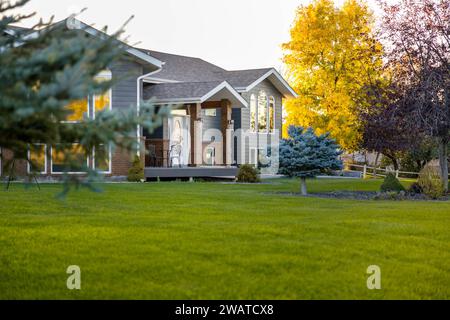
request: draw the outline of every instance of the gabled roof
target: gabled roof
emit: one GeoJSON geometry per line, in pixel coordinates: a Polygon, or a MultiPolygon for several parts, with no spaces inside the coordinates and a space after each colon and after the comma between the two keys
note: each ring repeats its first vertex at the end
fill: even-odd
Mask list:
{"type": "MultiPolygon", "coordinates": [[[[105,39],[110,36],[104,32],[97,29],[77,19],[73,16],[71,16],[48,27],[49,28],[54,28],[62,25],[72,30],[81,30],[93,36],[97,37],[101,39],[105,39]]],[[[127,53],[142,63],[152,65],[155,69],[162,68],[162,62],[146,52],[142,51],[127,44],[122,41],[117,40],[117,44],[122,47],[127,53]]],[[[12,32],[19,30],[26,30],[26,28],[19,27],[15,26],[8,26],[9,31],[12,32]]],[[[25,38],[31,38],[36,37],[38,31],[30,30],[30,33],[25,36],[25,38]]]]}
{"type": "MultiPolygon", "coordinates": [[[[298,95],[285,79],[277,72],[274,68],[264,70],[267,71],[261,75],[256,79],[252,82],[246,84],[244,80],[239,82],[245,85],[243,87],[237,84],[236,89],[240,92],[247,92],[251,90],[260,83],[266,79],[270,81],[278,91],[279,91],[286,97],[292,97],[296,98],[298,95]]],[[[258,74],[256,73],[251,73],[250,72],[251,76],[255,76],[258,74]]],[[[241,72],[238,72],[238,77],[241,77],[241,72]]],[[[252,77],[248,77],[247,80],[250,80],[252,77]]],[[[248,71],[253,71],[252,69],[248,71]]],[[[263,71],[264,69],[260,70],[263,71]]]]}
{"type": "Polygon", "coordinates": [[[149,50],[140,49],[147,52],[163,62],[162,70],[148,78],[147,81],[154,83],[198,82],[221,82],[226,81],[239,92],[247,92],[266,79],[267,79],[286,97],[296,97],[297,94],[276,70],[271,68],[240,70],[229,71],[199,58],[178,55],[149,50]]]}
{"type": "Polygon", "coordinates": [[[229,99],[232,103],[233,107],[246,107],[249,105],[241,96],[230,84],[225,81],[213,81],[211,82],[191,82],[165,83],[149,86],[144,88],[144,99],[154,99],[154,104],[162,104],[177,103],[181,104],[196,103],[202,103],[209,100],[216,101],[224,99],[229,99]]]}
{"type": "MultiPolygon", "coordinates": [[[[146,52],[142,51],[127,44],[121,41],[117,40],[120,45],[124,47],[125,51],[132,56],[146,63],[151,64],[157,68],[162,68],[162,62],[146,52]]],[[[77,29],[82,30],[94,36],[102,38],[106,37],[110,37],[109,35],[84,23],[72,16],[64,20],[66,24],[69,29],[77,29]]]]}

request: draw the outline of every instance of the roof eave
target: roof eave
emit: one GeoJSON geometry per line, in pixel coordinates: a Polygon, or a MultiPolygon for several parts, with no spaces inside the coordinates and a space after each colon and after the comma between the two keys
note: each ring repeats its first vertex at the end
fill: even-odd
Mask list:
{"type": "Polygon", "coordinates": [[[266,73],[248,86],[246,87],[239,87],[235,89],[241,93],[248,92],[258,85],[260,83],[266,79],[273,77],[278,81],[278,86],[272,79],[269,79],[274,85],[282,94],[286,98],[297,98],[298,94],[294,90],[282,76],[275,69],[271,69],[266,73]]]}
{"type": "MultiPolygon", "coordinates": [[[[53,28],[58,25],[65,23],[68,29],[75,30],[82,30],[94,36],[102,38],[106,37],[110,37],[109,35],[88,25],[72,16],[66,19],[49,26],[49,28],[53,28]]],[[[119,40],[117,40],[124,48],[127,53],[141,61],[151,65],[155,67],[155,69],[161,69],[163,65],[163,62],[135,48],[119,40]]],[[[32,38],[36,37],[39,31],[34,31],[24,37],[25,39],[32,38]]]]}
{"type": "Polygon", "coordinates": [[[245,100],[228,82],[224,81],[211,90],[202,97],[190,97],[188,98],[184,97],[165,99],[160,99],[156,98],[150,99],[155,105],[172,105],[183,104],[202,103],[206,102],[220,92],[220,91],[225,89],[229,91],[237,102],[238,103],[232,106],[235,108],[248,108],[248,104],[245,100]]]}

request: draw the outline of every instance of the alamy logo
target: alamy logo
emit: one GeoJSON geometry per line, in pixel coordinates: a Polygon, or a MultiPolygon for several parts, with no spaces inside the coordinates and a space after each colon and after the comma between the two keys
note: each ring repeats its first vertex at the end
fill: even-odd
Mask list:
{"type": "Polygon", "coordinates": [[[375,265],[372,265],[367,268],[367,274],[371,274],[370,275],[367,280],[367,287],[369,290],[373,290],[377,289],[377,290],[381,289],[381,270],[379,266],[375,265]]]}
{"type": "Polygon", "coordinates": [[[67,288],[70,290],[80,290],[81,288],[81,271],[79,266],[73,265],[68,267],[66,273],[70,275],[67,280],[67,288]]]}

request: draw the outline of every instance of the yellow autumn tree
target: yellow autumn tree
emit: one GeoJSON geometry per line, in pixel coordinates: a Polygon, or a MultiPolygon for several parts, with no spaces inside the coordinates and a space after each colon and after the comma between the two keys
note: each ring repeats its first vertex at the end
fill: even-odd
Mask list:
{"type": "Polygon", "coordinates": [[[333,0],[315,0],[310,5],[298,7],[296,18],[291,30],[291,41],[282,46],[285,52],[284,61],[287,67],[287,75],[300,97],[286,101],[287,118],[285,127],[296,125],[312,127],[320,134],[329,132],[345,150],[351,151],[356,150],[361,137],[356,109],[362,87],[380,77],[382,64],[382,46],[376,39],[373,32],[374,22],[373,15],[366,3],[360,0],[348,0],[340,7],[336,7],[333,0]]]}

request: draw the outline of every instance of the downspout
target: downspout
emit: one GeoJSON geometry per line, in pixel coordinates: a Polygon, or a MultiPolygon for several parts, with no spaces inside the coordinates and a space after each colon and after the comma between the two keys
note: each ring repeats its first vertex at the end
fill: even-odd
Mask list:
{"type": "MultiPolygon", "coordinates": [[[[159,67],[156,71],[151,72],[138,77],[137,80],[137,115],[141,114],[140,113],[140,107],[142,98],[141,91],[141,84],[143,80],[144,79],[148,77],[161,71],[163,67],[159,67]]],[[[138,145],[139,147],[141,142],[140,140],[141,136],[140,132],[141,128],[139,124],[137,127],[137,139],[138,145]]],[[[140,147],[137,151],[137,155],[140,156],[140,147]]],[[[143,85],[142,88],[143,90],[143,85]]]]}

